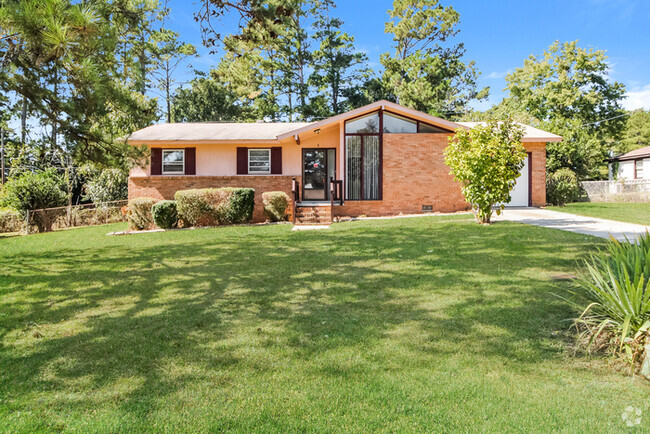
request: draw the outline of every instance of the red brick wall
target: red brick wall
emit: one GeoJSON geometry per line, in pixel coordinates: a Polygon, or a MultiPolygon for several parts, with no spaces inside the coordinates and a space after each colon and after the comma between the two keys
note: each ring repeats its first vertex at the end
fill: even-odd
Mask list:
{"type": "MultiPolygon", "coordinates": [[[[292,198],[291,190],[292,176],[226,176],[222,177],[202,176],[150,176],[148,177],[130,177],[128,185],[129,199],[140,197],[150,197],[160,199],[173,199],[176,191],[185,189],[230,187],[255,188],[255,204],[253,216],[253,221],[258,222],[265,220],[263,213],[262,193],[270,191],[284,191],[292,198]]],[[[299,182],[301,177],[296,177],[299,182]]]]}
{"type": "MultiPolygon", "coordinates": [[[[383,145],[383,201],[347,201],[344,206],[335,208],[335,214],[339,216],[356,216],[361,215],[374,216],[422,213],[422,205],[433,205],[433,212],[452,212],[470,209],[463,196],[459,185],[449,173],[449,167],[444,164],[444,151],[448,143],[448,134],[385,134],[383,145]]],[[[527,152],[532,152],[532,206],[545,206],[545,143],[524,143],[527,152]]]]}
{"type": "Polygon", "coordinates": [[[546,205],[546,143],[524,143],[525,150],[532,153],[532,160],[530,169],[532,169],[532,186],[531,190],[532,206],[542,206],[546,205]]]}
{"type": "Polygon", "coordinates": [[[370,216],[422,213],[422,205],[432,205],[435,212],[451,212],[465,210],[469,208],[463,197],[458,184],[449,173],[449,169],[444,163],[444,150],[448,143],[447,134],[384,134],[383,139],[383,201],[347,201],[343,207],[337,208],[336,215],[348,215],[352,216],[364,214],[370,216]]]}

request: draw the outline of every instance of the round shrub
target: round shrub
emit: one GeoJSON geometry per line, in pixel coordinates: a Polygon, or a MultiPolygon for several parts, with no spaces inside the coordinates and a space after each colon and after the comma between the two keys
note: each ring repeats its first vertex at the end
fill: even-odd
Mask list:
{"type": "Polygon", "coordinates": [[[170,229],[176,227],[178,224],[178,220],[177,205],[176,201],[168,200],[164,200],[154,204],[152,207],[152,214],[155,224],[162,229],[170,229]]]}
{"type": "Polygon", "coordinates": [[[546,186],[547,203],[558,206],[562,206],[568,203],[576,201],[580,194],[580,188],[581,188],[576,175],[573,171],[567,168],[562,168],[555,172],[547,175],[546,186]]]}
{"type": "Polygon", "coordinates": [[[279,191],[273,191],[271,192],[265,192],[262,194],[265,216],[270,220],[275,222],[286,220],[286,211],[289,205],[289,197],[285,192],[279,191]]]}
{"type": "Polygon", "coordinates": [[[127,216],[129,224],[129,229],[134,230],[145,230],[152,229],[154,226],[152,211],[153,205],[159,200],[151,198],[136,198],[129,201],[128,206],[127,216]]]}

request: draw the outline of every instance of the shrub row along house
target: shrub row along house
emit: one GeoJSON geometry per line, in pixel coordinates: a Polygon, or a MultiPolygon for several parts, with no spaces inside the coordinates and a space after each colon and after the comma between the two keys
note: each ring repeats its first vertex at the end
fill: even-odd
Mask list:
{"type": "MultiPolygon", "coordinates": [[[[328,223],[332,216],[377,216],[431,212],[452,212],[469,209],[458,184],[453,178],[444,162],[444,151],[450,138],[458,128],[473,128],[477,123],[451,122],[386,101],[381,101],[315,123],[209,123],[159,124],[134,132],[128,140],[133,145],[146,145],[152,150],[149,166],[132,168],[129,181],[129,198],[144,197],[172,199],[177,190],[212,187],[248,187],[257,190],[253,221],[264,220],[261,194],[267,191],[285,191],[292,199],[298,222],[328,223]]],[[[545,151],[547,142],[560,141],[562,137],[525,125],[525,135],[522,142],[529,156],[512,193],[511,206],[539,206],[545,204],[545,151]]]]}

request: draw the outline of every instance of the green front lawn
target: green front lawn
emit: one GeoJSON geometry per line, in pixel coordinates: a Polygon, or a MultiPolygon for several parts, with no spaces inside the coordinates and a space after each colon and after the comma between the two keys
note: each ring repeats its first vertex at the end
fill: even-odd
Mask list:
{"type": "Polygon", "coordinates": [[[576,261],[604,241],[577,234],[503,222],[481,227],[469,220],[446,222],[444,218],[427,217],[343,223],[325,231],[291,232],[291,225],[190,230],[116,237],[105,233],[123,228],[122,224],[0,240],[0,429],[8,432],[46,430],[133,432],[144,430],[173,432],[218,431],[519,431],[605,432],[626,429],[620,415],[628,405],[643,410],[642,430],[650,427],[649,383],[617,373],[602,360],[573,355],[567,319],[575,314],[555,293],[563,294],[570,283],[553,277],[575,271],[576,261]]]}
{"type": "Polygon", "coordinates": [[[646,225],[650,225],[650,203],[613,203],[581,202],[579,203],[571,203],[561,207],[553,206],[548,206],[547,209],[592,217],[600,218],[619,221],[646,225]]]}

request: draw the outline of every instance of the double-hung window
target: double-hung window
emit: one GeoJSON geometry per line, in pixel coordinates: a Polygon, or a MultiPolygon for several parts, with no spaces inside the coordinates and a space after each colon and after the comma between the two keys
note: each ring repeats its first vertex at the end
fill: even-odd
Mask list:
{"type": "Polygon", "coordinates": [[[248,149],[248,174],[271,174],[271,149],[248,149]]]}
{"type": "Polygon", "coordinates": [[[644,160],[636,160],[635,163],[635,179],[643,179],[644,177],[643,168],[644,170],[644,160]]]}
{"type": "Polygon", "coordinates": [[[183,175],[185,172],[185,149],[172,149],[170,150],[162,150],[162,174],[179,175],[183,175]]]}

